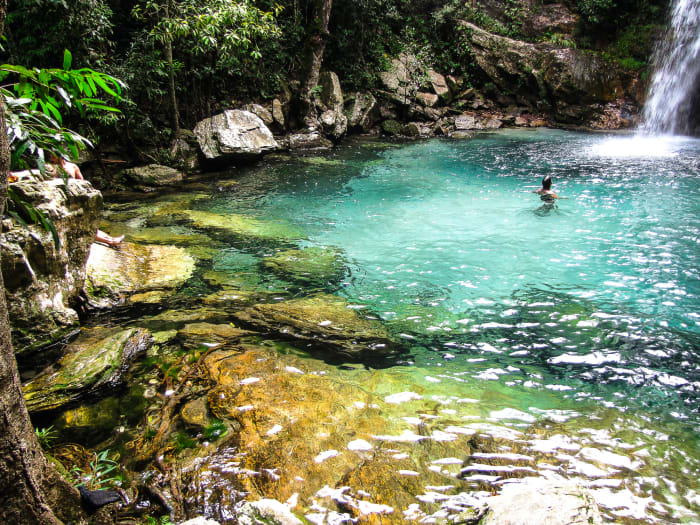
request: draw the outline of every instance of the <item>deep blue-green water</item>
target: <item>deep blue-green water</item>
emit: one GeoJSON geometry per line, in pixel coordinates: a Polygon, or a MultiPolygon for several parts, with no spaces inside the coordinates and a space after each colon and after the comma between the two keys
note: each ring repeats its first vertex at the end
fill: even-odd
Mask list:
{"type": "MultiPolygon", "coordinates": [[[[243,178],[238,192],[224,193],[207,204],[208,210],[243,212],[296,225],[306,234],[302,244],[342,248],[350,271],[339,293],[377,315],[412,345],[416,362],[442,359],[442,354],[484,357],[491,365],[537,367],[544,378],[583,395],[595,395],[613,405],[643,407],[663,416],[686,420],[697,428],[700,382],[700,141],[688,139],[651,139],[539,130],[487,134],[468,141],[435,140],[388,146],[349,145],[333,156],[258,170],[243,178]],[[544,175],[552,175],[556,192],[562,197],[554,206],[544,204],[534,192],[544,175]]],[[[242,257],[237,250],[227,256],[242,257]]],[[[528,381],[527,373],[517,380],[528,381]]]]}

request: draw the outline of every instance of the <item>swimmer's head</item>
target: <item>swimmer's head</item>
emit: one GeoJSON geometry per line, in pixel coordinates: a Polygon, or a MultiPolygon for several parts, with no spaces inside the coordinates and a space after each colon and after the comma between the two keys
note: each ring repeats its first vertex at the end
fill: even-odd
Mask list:
{"type": "Polygon", "coordinates": [[[542,182],[542,186],[544,190],[549,190],[551,189],[552,181],[551,176],[548,175],[543,178],[542,182]]]}

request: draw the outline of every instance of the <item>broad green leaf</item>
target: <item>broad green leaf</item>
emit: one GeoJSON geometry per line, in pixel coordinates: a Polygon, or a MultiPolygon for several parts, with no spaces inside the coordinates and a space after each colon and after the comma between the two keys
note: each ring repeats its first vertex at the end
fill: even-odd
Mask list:
{"type": "Polygon", "coordinates": [[[72,60],[72,55],[68,49],[66,49],[65,51],[64,49],[63,69],[65,70],[69,70],[71,66],[72,60]]]}

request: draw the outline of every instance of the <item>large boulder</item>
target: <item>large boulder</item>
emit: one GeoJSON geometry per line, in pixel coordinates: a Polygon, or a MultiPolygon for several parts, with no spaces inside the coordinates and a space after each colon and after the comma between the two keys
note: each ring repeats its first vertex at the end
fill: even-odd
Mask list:
{"type": "Polygon", "coordinates": [[[340,139],[347,131],[348,124],[348,120],[343,111],[344,101],[339,79],[336,73],[332,72],[324,72],[320,75],[319,82],[321,88],[320,99],[322,106],[325,110],[320,117],[321,128],[325,135],[336,141],[340,139]]]}
{"type": "Polygon", "coordinates": [[[398,347],[391,339],[385,328],[377,321],[364,318],[343,299],[336,296],[325,294],[319,294],[314,296],[271,304],[259,304],[234,314],[238,321],[259,331],[269,332],[305,345],[332,360],[356,361],[378,359],[397,353],[398,347]]]}
{"type": "Polygon", "coordinates": [[[66,347],[64,355],[57,364],[57,370],[50,369],[47,373],[37,376],[24,386],[24,396],[29,412],[38,412],[54,410],[70,403],[86,397],[98,395],[121,384],[124,376],[135,356],[149,348],[152,343],[152,338],[146,330],[140,329],[99,329],[83,330],[80,337],[66,347]]]}
{"type": "Polygon", "coordinates": [[[514,96],[519,104],[535,108],[540,102],[548,103],[551,111],[558,120],[570,122],[580,122],[588,116],[591,104],[608,102],[625,95],[629,80],[624,72],[610,63],[588,52],[571,48],[559,48],[546,44],[534,44],[516,40],[490,33],[469,22],[460,22],[469,35],[476,64],[502,93],[514,96]]]}
{"type": "Polygon", "coordinates": [[[39,225],[24,227],[9,219],[3,221],[0,248],[2,252],[2,268],[14,348],[20,354],[56,341],[78,326],[78,316],[74,307],[85,281],[85,263],[99,223],[103,203],[102,194],[87,181],[72,179],[54,179],[47,181],[31,181],[14,183],[10,186],[22,200],[31,204],[48,218],[55,229],[60,243],[57,247],[52,235],[39,225]]]}
{"type": "Polygon", "coordinates": [[[244,160],[257,157],[265,153],[277,150],[279,147],[272,134],[260,117],[248,111],[238,110],[227,110],[222,113],[201,121],[195,126],[194,131],[202,153],[207,160],[244,160]]]}
{"type": "Polygon", "coordinates": [[[345,114],[348,120],[348,129],[352,131],[360,131],[364,133],[368,133],[380,119],[379,108],[376,98],[370,92],[364,93],[359,93],[350,94],[347,98],[345,106],[345,114]]]}
{"type": "Polygon", "coordinates": [[[386,71],[379,74],[379,77],[385,89],[394,101],[404,105],[408,105],[421,85],[423,80],[423,72],[419,62],[413,55],[404,53],[392,60],[390,68],[386,71]]]}

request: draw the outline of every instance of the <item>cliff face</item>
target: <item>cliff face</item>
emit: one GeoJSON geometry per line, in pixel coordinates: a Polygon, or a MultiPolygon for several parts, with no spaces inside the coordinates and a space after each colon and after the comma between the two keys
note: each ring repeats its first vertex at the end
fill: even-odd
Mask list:
{"type": "Polygon", "coordinates": [[[78,316],[74,306],[85,282],[85,263],[98,226],[103,203],[102,194],[87,181],[70,179],[65,183],[61,178],[47,181],[30,181],[18,182],[11,185],[15,192],[24,201],[31,204],[49,218],[57,230],[60,246],[56,248],[52,235],[39,225],[22,226],[7,217],[3,219],[0,239],[1,265],[6,291],[14,349],[17,354],[24,354],[61,338],[78,325],[78,316]]]}

